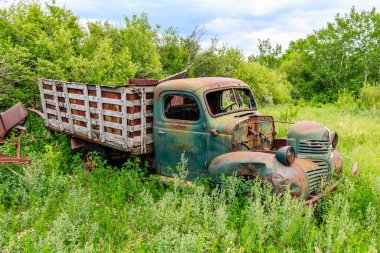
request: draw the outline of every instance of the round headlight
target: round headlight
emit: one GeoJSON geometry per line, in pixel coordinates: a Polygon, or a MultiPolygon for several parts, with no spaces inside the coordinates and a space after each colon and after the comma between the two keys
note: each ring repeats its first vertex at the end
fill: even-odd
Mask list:
{"type": "Polygon", "coordinates": [[[338,144],[338,134],[336,132],[332,132],[330,134],[330,138],[333,149],[334,148],[335,150],[338,144]]]}
{"type": "Polygon", "coordinates": [[[287,166],[290,166],[294,161],[296,156],[295,153],[294,148],[290,146],[283,146],[285,147],[281,147],[276,153],[276,159],[283,164],[287,166]]]}

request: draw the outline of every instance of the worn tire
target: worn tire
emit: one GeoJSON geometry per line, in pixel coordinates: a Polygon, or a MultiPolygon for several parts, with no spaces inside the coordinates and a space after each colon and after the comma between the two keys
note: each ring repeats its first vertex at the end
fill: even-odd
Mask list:
{"type": "Polygon", "coordinates": [[[84,146],[80,151],[81,158],[90,166],[94,165],[93,164],[92,162],[94,159],[94,154],[98,156],[107,163],[109,160],[109,156],[106,150],[106,149],[99,145],[95,144],[88,144],[84,146]]]}

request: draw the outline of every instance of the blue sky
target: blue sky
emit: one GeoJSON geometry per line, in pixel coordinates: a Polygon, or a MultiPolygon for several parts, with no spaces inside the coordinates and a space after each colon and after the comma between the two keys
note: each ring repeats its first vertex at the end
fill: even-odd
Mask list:
{"type": "Polygon", "coordinates": [[[327,22],[332,22],[337,13],[348,13],[353,5],[358,10],[370,10],[373,6],[380,12],[380,0],[374,0],[272,0],[191,0],[164,0],[160,1],[148,0],[66,0],[56,0],[56,4],[70,9],[84,22],[88,20],[108,20],[114,23],[123,22],[123,17],[144,12],[148,13],[151,23],[159,25],[163,28],[171,26],[176,27],[182,35],[188,35],[197,25],[205,27],[204,45],[208,44],[209,38],[217,36],[220,42],[239,48],[247,55],[257,52],[258,39],[269,39],[274,43],[280,43],[285,49],[290,41],[302,38],[316,30],[325,26],[327,22]]]}

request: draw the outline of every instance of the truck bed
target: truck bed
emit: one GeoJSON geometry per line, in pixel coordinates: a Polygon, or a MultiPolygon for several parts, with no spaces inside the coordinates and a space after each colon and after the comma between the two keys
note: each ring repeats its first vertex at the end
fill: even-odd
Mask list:
{"type": "Polygon", "coordinates": [[[95,85],[60,81],[40,78],[39,85],[42,106],[45,117],[45,125],[49,129],[67,134],[80,139],[110,147],[134,154],[145,154],[153,152],[153,138],[152,134],[153,114],[153,93],[158,81],[154,80],[131,79],[129,86],[114,87],[99,85],[95,85]]]}

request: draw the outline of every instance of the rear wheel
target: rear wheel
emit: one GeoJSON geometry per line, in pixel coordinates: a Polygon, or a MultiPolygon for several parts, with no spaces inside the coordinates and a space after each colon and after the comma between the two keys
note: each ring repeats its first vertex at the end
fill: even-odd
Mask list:
{"type": "Polygon", "coordinates": [[[106,162],[110,161],[109,160],[109,156],[106,150],[106,149],[99,145],[95,144],[88,144],[82,148],[80,152],[81,156],[82,159],[88,164],[90,172],[91,171],[93,170],[95,165],[95,161],[96,157],[98,157],[106,162]]]}

